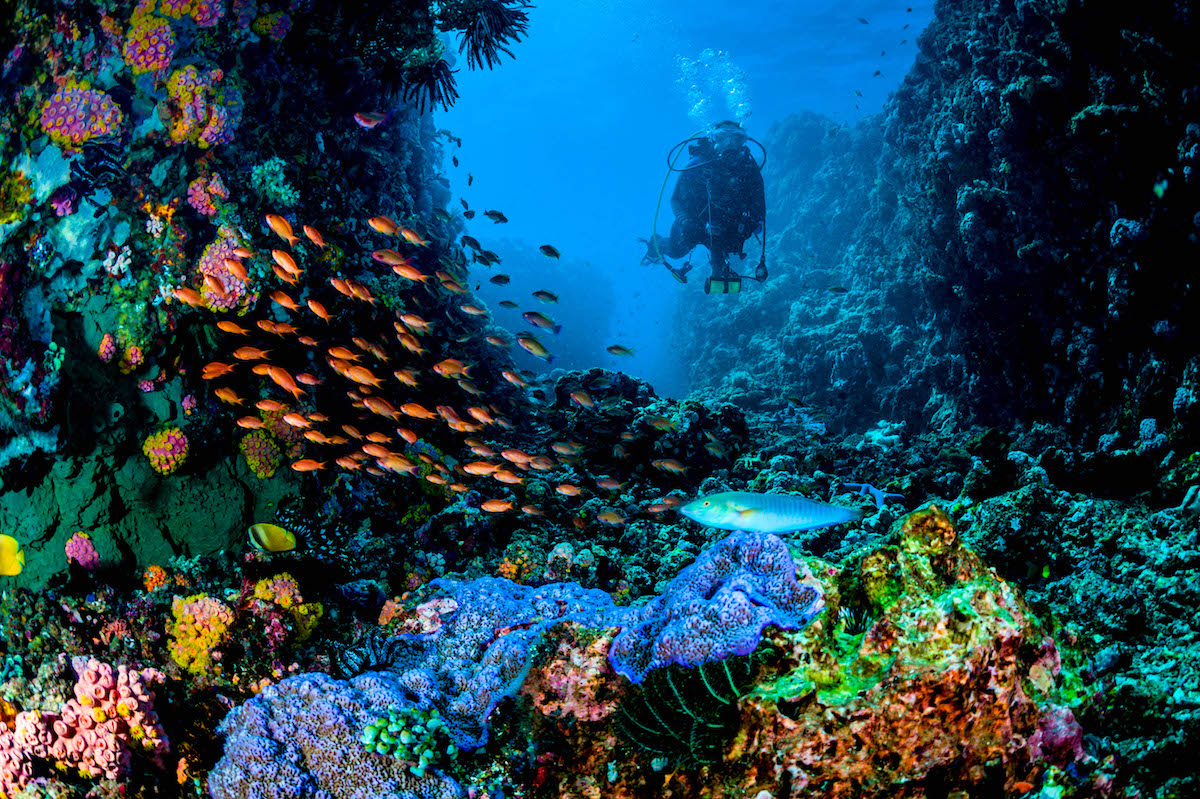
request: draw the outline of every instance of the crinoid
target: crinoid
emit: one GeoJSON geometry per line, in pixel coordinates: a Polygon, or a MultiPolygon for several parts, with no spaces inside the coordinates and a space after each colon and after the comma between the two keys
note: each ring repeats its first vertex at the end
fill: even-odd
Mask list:
{"type": "Polygon", "coordinates": [[[764,658],[756,652],[746,656],[734,656],[693,667],[671,665],[651,670],[639,689],[632,691],[620,705],[618,726],[626,741],[656,757],[664,757],[673,764],[686,767],[718,762],[738,725],[738,702],[759,679],[764,658]]]}
{"type": "Polygon", "coordinates": [[[453,75],[454,71],[443,58],[412,67],[405,72],[403,97],[406,102],[415,102],[419,112],[423,114],[427,101],[431,110],[439,103],[445,112],[459,98],[453,75]]]}
{"type": "Polygon", "coordinates": [[[465,23],[460,42],[459,53],[466,52],[469,66],[473,69],[482,69],[485,64],[490,70],[500,63],[500,52],[515,57],[508,45],[518,43],[527,30],[529,19],[527,9],[532,7],[530,0],[475,0],[465,12],[465,23]]]}

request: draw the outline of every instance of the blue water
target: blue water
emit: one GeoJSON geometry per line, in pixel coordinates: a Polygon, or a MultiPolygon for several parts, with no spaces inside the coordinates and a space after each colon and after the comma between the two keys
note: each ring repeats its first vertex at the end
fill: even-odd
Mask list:
{"type": "MultiPolygon", "coordinates": [[[[834,2],[631,0],[542,1],[531,14],[528,37],[496,71],[472,72],[458,59],[460,102],[434,122],[463,138],[459,168],[447,167],[454,191],[478,210],[500,208],[511,221],[500,226],[478,215],[467,231],[504,258],[500,237],[527,242],[531,248],[550,242],[563,252],[563,265],[546,263],[545,287],[560,293],[559,308],[540,306],[569,328],[574,316],[596,328],[583,336],[594,345],[591,360],[576,347],[558,362],[567,367],[611,366],[651,381],[660,393],[679,397],[687,392],[686,370],[672,354],[672,320],[677,302],[705,303],[699,279],[681,287],[660,267],[640,266],[645,247],[636,240],[650,234],[669,149],[708,122],[742,115],[750,135],[763,141],[772,122],[807,109],[847,124],[879,111],[913,63],[918,33],[932,17],[932,3],[834,2]],[[635,358],[613,358],[603,348],[614,342],[635,348],[635,358]],[[593,305],[605,303],[608,325],[597,325],[593,305]],[[686,78],[680,60],[699,62],[686,78]],[[698,100],[708,104],[706,119],[695,113],[698,100]]],[[[520,311],[499,310],[496,301],[508,297],[535,308],[513,290],[527,281],[506,263],[494,271],[480,270],[482,295],[504,327],[521,328],[520,311]],[[485,282],[497,270],[514,274],[514,285],[503,289],[485,282]]],[[[666,233],[672,218],[665,197],[657,228],[666,233]]],[[[706,265],[706,254],[699,250],[696,263],[706,265]]],[[[554,336],[541,337],[554,350],[554,336]]]]}

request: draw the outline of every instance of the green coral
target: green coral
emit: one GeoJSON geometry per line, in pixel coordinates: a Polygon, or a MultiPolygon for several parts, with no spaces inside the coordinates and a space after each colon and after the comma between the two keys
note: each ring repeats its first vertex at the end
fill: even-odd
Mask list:
{"type": "Polygon", "coordinates": [[[409,770],[417,777],[424,776],[430,767],[441,762],[443,757],[454,758],[457,754],[457,748],[450,740],[445,723],[435,707],[424,708],[416,705],[390,708],[387,714],[366,725],[359,740],[367,750],[380,755],[391,756],[398,760],[413,763],[409,770]]]}
{"type": "Polygon", "coordinates": [[[33,197],[32,184],[28,177],[20,170],[3,169],[0,173],[0,225],[8,224],[20,220],[24,215],[26,208],[33,197]]]}
{"type": "Polygon", "coordinates": [[[251,186],[264,200],[276,205],[287,207],[295,206],[300,200],[299,192],[293,188],[287,179],[285,172],[286,163],[282,158],[272,157],[266,161],[253,167],[251,171],[251,186]]]}

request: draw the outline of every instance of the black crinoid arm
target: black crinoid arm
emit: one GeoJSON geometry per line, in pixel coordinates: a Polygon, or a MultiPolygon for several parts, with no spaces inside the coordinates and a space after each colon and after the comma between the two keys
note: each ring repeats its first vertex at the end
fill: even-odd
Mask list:
{"type": "Polygon", "coordinates": [[[515,57],[509,46],[518,43],[527,30],[529,19],[527,9],[534,7],[529,0],[464,0],[461,5],[460,23],[462,30],[459,52],[466,54],[471,69],[482,69],[485,64],[490,70],[500,63],[500,52],[515,57]]]}
{"type": "Polygon", "coordinates": [[[453,76],[454,72],[443,58],[423,62],[410,67],[405,73],[403,95],[405,102],[415,102],[420,113],[424,112],[427,102],[431,110],[440,104],[445,112],[458,99],[458,93],[453,76]]]}

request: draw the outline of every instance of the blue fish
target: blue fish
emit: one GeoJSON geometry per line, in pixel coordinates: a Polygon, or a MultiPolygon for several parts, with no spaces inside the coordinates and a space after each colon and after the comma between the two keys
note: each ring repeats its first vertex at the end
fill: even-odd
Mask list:
{"type": "Polygon", "coordinates": [[[857,520],[862,517],[862,511],[786,494],[768,494],[732,491],[719,493],[698,498],[680,508],[680,513],[703,525],[720,529],[753,531],[775,533],[814,529],[857,520]]]}

